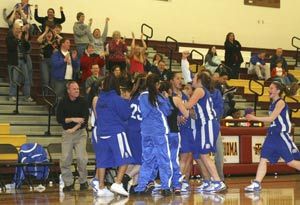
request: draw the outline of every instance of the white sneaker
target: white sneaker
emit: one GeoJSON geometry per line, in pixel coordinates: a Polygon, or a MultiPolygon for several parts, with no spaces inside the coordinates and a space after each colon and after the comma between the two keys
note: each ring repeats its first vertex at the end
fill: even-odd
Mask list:
{"type": "Polygon", "coordinates": [[[245,187],[244,191],[245,190],[247,192],[254,192],[261,191],[261,184],[257,181],[252,181],[252,182],[249,186],[245,187]]]}
{"type": "Polygon", "coordinates": [[[223,191],[227,189],[227,188],[224,182],[220,181],[212,181],[210,185],[207,189],[203,190],[205,192],[215,193],[223,191]]]}
{"type": "Polygon", "coordinates": [[[96,197],[112,197],[115,195],[105,187],[106,188],[100,189],[99,190],[96,195],[96,197]]]}
{"type": "Polygon", "coordinates": [[[209,180],[203,180],[201,185],[195,188],[195,191],[198,192],[202,192],[206,190],[206,189],[210,187],[211,183],[211,181],[209,180]]]}
{"type": "Polygon", "coordinates": [[[124,196],[129,196],[129,194],[124,188],[122,184],[113,183],[111,187],[110,188],[111,191],[124,196]]]}
{"type": "Polygon", "coordinates": [[[187,182],[189,181],[183,180],[182,183],[182,188],[185,189],[189,189],[190,187],[189,183],[187,182]]]}
{"type": "Polygon", "coordinates": [[[92,178],[90,182],[90,186],[92,187],[94,195],[98,195],[96,194],[98,193],[100,189],[99,188],[99,180],[96,178],[92,178]]]}

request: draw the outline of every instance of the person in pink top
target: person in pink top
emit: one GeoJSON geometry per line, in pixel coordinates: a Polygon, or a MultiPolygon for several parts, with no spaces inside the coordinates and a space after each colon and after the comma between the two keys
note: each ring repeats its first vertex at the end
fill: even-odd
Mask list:
{"type": "Polygon", "coordinates": [[[146,58],[145,56],[145,52],[147,48],[147,46],[144,40],[143,39],[144,34],[141,34],[141,39],[143,47],[141,47],[135,43],[135,36],[133,32],[132,33],[132,37],[131,50],[129,56],[128,56],[130,64],[130,67],[129,71],[131,74],[136,73],[144,73],[144,62],[146,58]]]}

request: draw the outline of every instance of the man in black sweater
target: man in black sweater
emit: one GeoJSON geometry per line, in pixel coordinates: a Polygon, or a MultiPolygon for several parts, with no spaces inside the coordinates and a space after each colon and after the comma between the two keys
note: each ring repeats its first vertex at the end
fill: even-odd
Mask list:
{"type": "Polygon", "coordinates": [[[70,191],[74,190],[73,177],[71,169],[71,166],[73,158],[73,149],[75,150],[77,157],[77,164],[79,175],[80,190],[84,190],[88,189],[87,178],[87,168],[86,168],[88,160],[86,149],[87,132],[86,129],[89,114],[88,107],[87,103],[84,98],[78,96],[80,93],[78,84],[74,81],[70,81],[67,85],[67,95],[59,102],[56,115],[58,123],[60,123],[64,129],[62,135],[62,156],[60,162],[60,167],[62,176],[65,186],[62,191],[70,191]]]}
{"type": "Polygon", "coordinates": [[[32,72],[28,64],[29,58],[28,53],[30,49],[30,44],[28,40],[29,36],[28,27],[23,26],[22,28],[18,23],[14,23],[12,29],[8,33],[6,38],[6,42],[8,58],[7,57],[8,71],[10,84],[9,93],[9,99],[16,102],[16,85],[14,82],[18,82],[20,77],[18,72],[13,68],[18,67],[22,71],[24,79],[23,93],[25,97],[24,100],[30,102],[34,101],[30,96],[32,72]]]}

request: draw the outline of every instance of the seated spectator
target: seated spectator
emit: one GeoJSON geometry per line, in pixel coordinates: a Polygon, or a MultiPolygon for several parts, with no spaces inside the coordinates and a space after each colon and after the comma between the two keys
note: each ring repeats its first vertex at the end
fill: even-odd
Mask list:
{"type": "Polygon", "coordinates": [[[89,24],[88,25],[84,23],[85,19],[85,17],[84,13],[80,12],[78,12],[76,17],[77,21],[78,22],[75,22],[73,27],[74,39],[78,54],[78,58],[80,59],[83,54],[89,43],[93,43],[93,40],[91,32],[92,19],[89,20],[89,24]]]}
{"type": "Polygon", "coordinates": [[[9,100],[16,101],[16,85],[14,82],[19,82],[19,73],[14,70],[14,66],[19,67],[22,71],[24,76],[24,80],[23,93],[25,97],[24,100],[28,102],[32,102],[33,100],[31,97],[31,89],[32,71],[28,63],[29,59],[28,58],[28,53],[30,49],[30,44],[28,40],[29,36],[29,30],[22,31],[22,29],[18,23],[14,23],[12,30],[8,32],[6,39],[6,44],[8,57],[7,61],[8,67],[8,71],[10,83],[9,92],[9,100]]]}
{"type": "Polygon", "coordinates": [[[105,50],[104,44],[106,41],[108,30],[108,23],[110,19],[107,17],[105,20],[105,25],[102,34],[99,28],[94,29],[93,34],[93,42],[95,50],[95,53],[104,57],[106,55],[105,50]]]}
{"type": "Polygon", "coordinates": [[[278,61],[281,61],[282,63],[282,68],[287,72],[288,67],[287,63],[285,59],[282,55],[283,53],[283,49],[281,48],[277,48],[275,53],[276,54],[272,56],[270,60],[270,68],[272,69],[276,67],[278,61]]]}
{"type": "Polygon", "coordinates": [[[56,18],[55,16],[55,12],[53,8],[49,8],[47,11],[47,16],[43,17],[39,17],[38,14],[38,5],[35,5],[34,17],[37,22],[41,24],[42,28],[42,32],[44,32],[47,26],[48,27],[51,29],[54,29],[56,25],[61,24],[65,22],[65,16],[63,11],[63,7],[60,7],[61,18],[56,18]]]}
{"type": "Polygon", "coordinates": [[[189,51],[183,51],[182,54],[181,65],[181,69],[184,81],[184,84],[186,84],[190,82],[192,82],[192,77],[191,73],[188,59],[187,59],[190,54],[189,51]]]}
{"type": "Polygon", "coordinates": [[[220,64],[221,64],[221,62],[220,58],[217,56],[216,47],[214,46],[210,48],[207,53],[205,57],[205,65],[206,69],[210,70],[212,72],[210,73],[215,73],[215,72],[220,64]]]}
{"type": "Polygon", "coordinates": [[[87,79],[85,82],[85,90],[86,94],[89,94],[92,86],[93,84],[94,83],[102,80],[103,78],[104,80],[104,77],[100,75],[100,69],[98,64],[97,63],[93,63],[91,66],[91,71],[92,75],[88,78],[87,79]]]}
{"type": "Polygon", "coordinates": [[[153,56],[153,58],[152,65],[157,67],[160,60],[163,60],[163,56],[161,54],[157,53],[153,56]]]}
{"type": "Polygon", "coordinates": [[[51,78],[50,80],[51,74],[51,57],[54,51],[54,50],[58,49],[60,39],[56,39],[51,29],[48,28],[50,27],[46,27],[45,31],[38,37],[37,41],[40,45],[41,49],[41,65],[40,63],[41,80],[42,86],[50,86],[51,78]]]}
{"type": "Polygon", "coordinates": [[[283,67],[283,61],[279,60],[278,61],[276,64],[276,67],[272,68],[271,77],[275,80],[280,82],[285,85],[290,85],[291,83],[291,82],[287,76],[287,73],[283,67]]]}
{"type": "Polygon", "coordinates": [[[140,73],[144,73],[144,69],[145,53],[147,46],[144,40],[143,39],[143,34],[141,35],[141,39],[143,47],[141,47],[138,45],[136,45],[134,33],[132,31],[132,40],[130,53],[128,57],[130,62],[130,67],[129,72],[132,74],[136,72],[140,73]]]}
{"type": "Polygon", "coordinates": [[[261,51],[256,55],[252,56],[250,60],[250,66],[248,70],[248,74],[256,74],[259,80],[266,80],[270,78],[270,69],[266,66],[265,59],[265,55],[266,55],[265,51],[261,51]]]}
{"type": "Polygon", "coordinates": [[[112,36],[112,40],[108,43],[108,50],[109,54],[108,59],[108,70],[110,70],[110,72],[115,65],[119,65],[121,69],[121,70],[123,73],[126,69],[126,58],[124,52],[125,54],[128,50],[124,38],[121,38],[121,33],[118,31],[114,31],[112,36]]]}
{"type": "Polygon", "coordinates": [[[19,7],[16,7],[7,15],[6,11],[8,10],[5,7],[3,10],[3,18],[6,23],[7,23],[10,30],[15,22],[21,27],[28,24],[26,15],[25,14],[23,11],[21,6],[17,6],[19,7]]]}
{"type": "Polygon", "coordinates": [[[231,109],[225,118],[226,119],[242,119],[242,116],[241,111],[235,108],[231,109]]]}
{"type": "MultiPolygon", "coordinates": [[[[102,69],[105,63],[104,59],[102,57],[95,53],[94,46],[93,44],[88,44],[88,45],[84,53],[80,59],[80,65],[82,73],[81,76],[81,83],[84,83],[86,79],[90,77],[92,75],[91,68],[94,63],[98,64],[99,68],[102,69]]],[[[102,75],[102,72],[101,69],[99,74],[102,75]]]]}
{"type": "Polygon", "coordinates": [[[58,51],[54,52],[52,56],[51,57],[51,64],[52,68],[51,73],[52,86],[58,97],[59,98],[61,99],[64,95],[66,91],[66,83],[69,81],[74,79],[74,74],[78,71],[79,67],[79,61],[77,55],[77,51],[75,50],[70,53],[70,40],[68,39],[63,38],[60,42],[60,48],[58,51]]]}

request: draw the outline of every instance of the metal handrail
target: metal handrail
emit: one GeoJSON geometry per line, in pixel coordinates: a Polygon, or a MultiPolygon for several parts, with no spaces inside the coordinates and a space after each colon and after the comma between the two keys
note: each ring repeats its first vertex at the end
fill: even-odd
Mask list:
{"type": "Polygon", "coordinates": [[[171,72],[172,68],[172,64],[173,56],[173,51],[174,51],[173,47],[169,45],[170,41],[167,40],[169,40],[173,41],[175,44],[175,51],[179,50],[178,49],[178,41],[172,37],[171,36],[167,36],[165,40],[165,44],[166,46],[169,50],[169,58],[170,62],[169,63],[169,68],[171,72]]]}
{"type": "Polygon", "coordinates": [[[190,53],[191,59],[191,61],[196,64],[196,73],[198,73],[198,70],[199,64],[200,66],[204,64],[204,55],[200,52],[197,50],[193,49],[193,51],[192,49],[190,53]],[[191,54],[195,53],[199,54],[202,58],[201,61],[202,59],[202,64],[198,63],[199,61],[199,59],[193,59],[193,55],[191,54]]]}
{"type": "Polygon", "coordinates": [[[299,38],[295,36],[291,38],[293,39],[291,40],[292,42],[291,41],[292,46],[296,48],[296,57],[295,55],[296,61],[295,66],[299,65],[298,64],[298,60],[299,52],[300,47],[297,46],[294,41],[296,40],[300,41],[300,38],[299,38]]]}
{"type": "Polygon", "coordinates": [[[257,107],[258,97],[263,95],[264,93],[264,85],[258,81],[256,80],[251,79],[249,82],[248,86],[250,91],[255,95],[254,107],[254,111],[256,114],[257,107]],[[254,82],[260,85],[262,89],[261,88],[261,93],[259,93],[252,89],[252,82],[254,82]]]}
{"type": "Polygon", "coordinates": [[[19,89],[21,85],[19,78],[20,75],[24,80],[25,77],[23,72],[18,66],[12,65],[11,68],[13,69],[12,72],[12,83],[16,85],[16,109],[12,112],[15,114],[19,114],[19,89]],[[15,71],[16,71],[18,75],[16,78],[14,75],[15,71]]]}
{"type": "Polygon", "coordinates": [[[58,101],[58,98],[56,92],[50,87],[46,85],[45,84],[42,88],[42,94],[44,102],[48,105],[48,124],[47,131],[45,133],[46,136],[50,136],[51,134],[50,128],[51,124],[51,116],[52,110],[56,105],[58,101]],[[47,97],[49,96],[54,97],[54,102],[51,102],[47,97]]]}
{"type": "Polygon", "coordinates": [[[141,32],[145,37],[146,35],[146,42],[149,38],[150,40],[153,36],[153,28],[147,24],[145,23],[144,22],[141,26],[141,32]],[[148,27],[146,28],[150,29],[151,33],[150,31],[150,35],[146,34],[144,31],[145,29],[143,28],[148,27]]]}
{"type": "MultiPolygon", "coordinates": [[[[299,105],[299,101],[295,98],[292,96],[285,95],[284,98],[284,102],[286,99],[287,98],[291,99],[298,105],[299,105]]],[[[290,114],[291,116],[292,112],[298,112],[300,108],[299,107],[297,108],[290,108],[289,106],[290,114]]]]}

